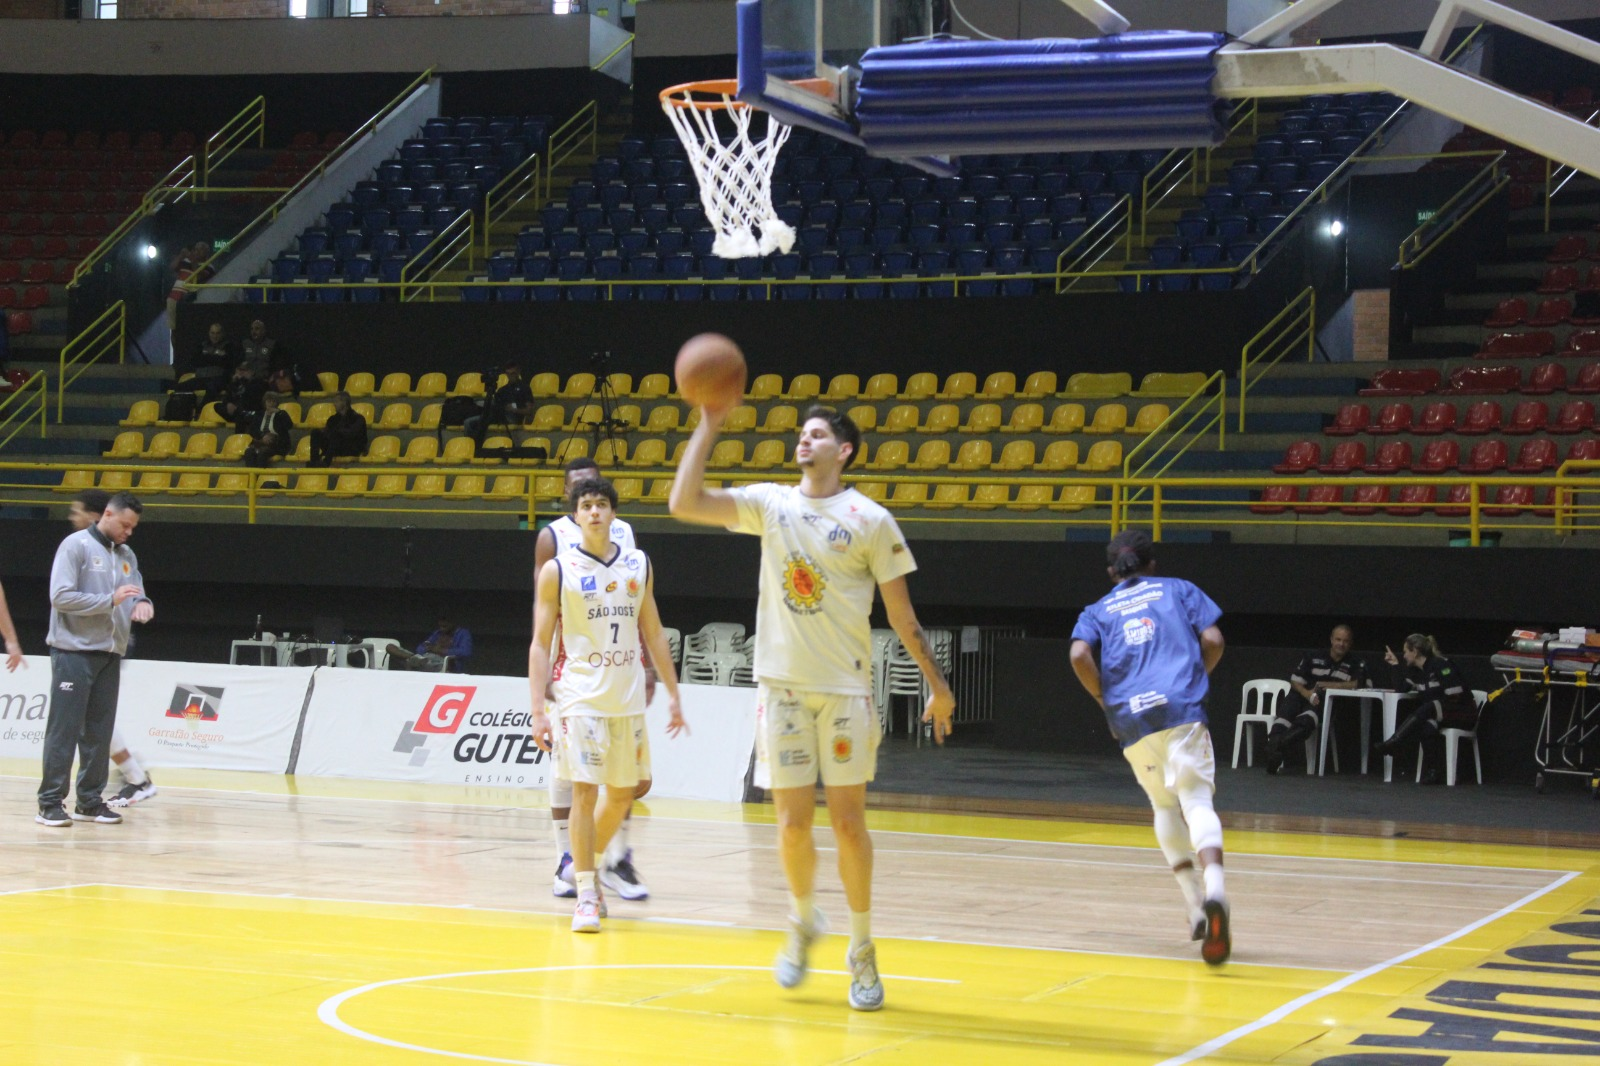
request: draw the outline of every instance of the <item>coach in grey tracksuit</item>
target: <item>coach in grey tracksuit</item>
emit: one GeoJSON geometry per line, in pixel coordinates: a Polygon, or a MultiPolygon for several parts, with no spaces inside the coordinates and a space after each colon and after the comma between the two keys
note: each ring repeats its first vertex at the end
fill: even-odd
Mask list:
{"type": "Polygon", "coordinates": [[[155,610],[145,592],[135,553],[125,545],[139,521],[142,506],[131,494],[117,493],[110,500],[96,524],[67,536],[57,549],[50,580],[51,615],[47,641],[51,648],[52,694],[44,744],[42,781],[38,794],[41,825],[70,825],[63,808],[75,750],[80,761],[75,812],[70,819],[111,822],[121,820],[103,804],[102,793],[107,782],[109,750],[118,699],[120,664],[129,642],[130,622],[149,622],[155,610]]]}

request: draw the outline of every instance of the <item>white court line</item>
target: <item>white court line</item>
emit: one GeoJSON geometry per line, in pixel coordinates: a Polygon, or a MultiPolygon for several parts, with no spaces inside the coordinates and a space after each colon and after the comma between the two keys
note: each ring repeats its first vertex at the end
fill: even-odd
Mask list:
{"type": "MultiPolygon", "coordinates": [[[[424,982],[450,980],[459,978],[555,972],[606,970],[697,970],[770,972],[771,966],[716,965],[658,963],[654,964],[622,964],[576,965],[459,972],[392,979],[357,987],[331,997],[318,1006],[318,1020],[341,1033],[384,1046],[446,1057],[514,1066],[552,1066],[538,1061],[487,1056],[410,1044],[373,1034],[349,1024],[338,1016],[339,1007],[356,996],[386,987],[424,982]]],[[[884,979],[957,985],[959,980],[901,975],[883,974],[884,979]]],[[[813,970],[812,974],[847,975],[845,971],[813,970]]]]}
{"type": "Polygon", "coordinates": [[[1183,1066],[1277,1022],[1303,1007],[1349,987],[1357,982],[1456,940],[1526,905],[1561,886],[1579,875],[1575,870],[1523,898],[1434,941],[1342,978],[1320,989],[1301,996],[1257,1019],[1176,1056],[1163,1061],[1156,1066],[1183,1066]]]}
{"type": "Polygon", "coordinates": [[[0,890],[0,896],[10,896],[34,893],[41,893],[68,890],[93,886],[93,883],[76,883],[71,884],[47,886],[35,888],[27,888],[8,890],[0,890]]]}

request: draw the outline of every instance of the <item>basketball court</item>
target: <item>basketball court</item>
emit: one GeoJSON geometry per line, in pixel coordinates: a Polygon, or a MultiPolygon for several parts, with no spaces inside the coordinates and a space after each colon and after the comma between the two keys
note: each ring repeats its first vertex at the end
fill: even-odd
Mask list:
{"type": "MultiPolygon", "coordinates": [[[[1236,953],[1222,969],[1206,968],[1188,937],[1177,893],[1147,826],[873,811],[878,871],[874,909],[888,1004],[867,1016],[845,1007],[844,938],[824,940],[808,983],[784,993],[770,977],[785,907],[769,806],[646,800],[633,833],[654,896],[646,903],[615,902],[600,937],[572,935],[569,903],[549,895],[554,857],[541,793],[169,770],[156,800],[130,810],[125,825],[46,830],[18,817],[0,825],[0,1058],[9,1063],[388,1063],[441,1061],[560,1064],[946,1062],[1141,1064],[1202,1062],[1475,1063],[1570,1061],[1584,1030],[1528,1025],[1527,1015],[1593,1018],[1561,1007],[1600,995],[1600,974],[1580,957],[1547,958],[1589,926],[1567,924],[1600,897],[1597,852],[1230,830],[1227,850],[1236,953]],[[1499,1005],[1484,988],[1515,986],[1499,1005]]],[[[13,760],[0,767],[0,793],[11,810],[28,809],[37,767],[13,760]]],[[[842,919],[843,899],[823,876],[820,906],[842,919]]],[[[823,869],[831,865],[831,838],[820,831],[823,869]]]]}

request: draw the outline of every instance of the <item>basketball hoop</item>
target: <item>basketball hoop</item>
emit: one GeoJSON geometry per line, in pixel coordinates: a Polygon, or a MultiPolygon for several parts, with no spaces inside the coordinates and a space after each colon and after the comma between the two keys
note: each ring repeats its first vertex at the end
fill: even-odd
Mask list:
{"type": "Polygon", "coordinates": [[[685,83],[662,90],[659,95],[663,108],[683,144],[699,184],[702,205],[717,234],[712,253],[723,258],[757,257],[775,251],[788,252],[795,239],[794,229],[776,216],[771,199],[771,182],[777,154],[791,133],[791,127],[765,112],[765,135],[751,135],[751,122],[756,109],[736,99],[737,83],[733,78],[685,83]]]}

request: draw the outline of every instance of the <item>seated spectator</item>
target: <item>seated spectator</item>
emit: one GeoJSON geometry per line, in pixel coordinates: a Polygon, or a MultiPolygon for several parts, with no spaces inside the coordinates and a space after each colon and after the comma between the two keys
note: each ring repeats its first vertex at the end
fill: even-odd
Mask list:
{"type": "Polygon", "coordinates": [[[264,383],[253,376],[246,365],[241,363],[235,370],[233,375],[222,388],[215,402],[217,414],[226,421],[234,424],[238,432],[249,434],[252,430],[255,418],[261,412],[266,388],[264,383]]]}
{"type": "Polygon", "coordinates": [[[1269,726],[1266,768],[1268,774],[1279,774],[1296,744],[1313,735],[1321,723],[1320,715],[1324,707],[1323,692],[1329,689],[1353,689],[1367,685],[1367,673],[1364,662],[1350,654],[1354,634],[1350,626],[1341,624],[1332,629],[1328,652],[1307,652],[1290,676],[1290,691],[1277,703],[1276,718],[1269,726]]]}
{"type": "Polygon", "coordinates": [[[270,371],[279,366],[277,359],[278,345],[275,339],[267,337],[264,321],[256,320],[251,323],[249,335],[240,345],[243,363],[248,366],[251,376],[266,382],[270,371]]]}
{"type": "Polygon", "coordinates": [[[189,247],[180,250],[171,262],[170,269],[176,277],[166,300],[166,315],[169,333],[176,332],[176,308],[180,302],[194,299],[197,294],[188,287],[190,283],[204,283],[215,273],[211,268],[200,269],[211,256],[213,250],[208,242],[200,241],[189,247]]]}
{"type": "Polygon", "coordinates": [[[343,456],[358,457],[365,453],[368,442],[368,429],[365,417],[351,408],[349,394],[343,391],[333,394],[335,413],[329,417],[324,427],[310,432],[310,465],[325,467],[330,466],[334,458],[343,456]]]}
{"type": "Polygon", "coordinates": [[[226,338],[222,324],[218,321],[209,327],[206,339],[202,342],[189,365],[180,369],[180,373],[186,372],[194,374],[188,382],[180,381],[176,387],[176,391],[204,392],[209,396],[218,394],[239,363],[239,357],[232,344],[226,338]]]}
{"type": "Polygon", "coordinates": [[[280,397],[278,393],[269,391],[264,394],[262,411],[251,419],[247,429],[240,429],[253,438],[244,453],[244,461],[248,466],[267,467],[274,457],[288,454],[291,448],[293,424],[289,415],[279,407],[280,397]]]}
{"type": "Polygon", "coordinates": [[[486,414],[471,416],[464,420],[463,430],[481,444],[489,425],[521,426],[533,414],[534,406],[531,390],[522,378],[520,368],[515,364],[507,364],[502,371],[506,378],[506,382],[494,390],[486,414]]]}
{"type": "Polygon", "coordinates": [[[473,653],[472,635],[468,630],[458,625],[447,615],[441,615],[437,622],[437,628],[418,645],[414,654],[397,644],[389,644],[388,651],[392,662],[397,662],[408,670],[438,672],[449,671],[459,673],[465,672],[466,663],[473,653]]]}
{"type": "MultiPolygon", "coordinates": [[[[1425,746],[1427,770],[1421,780],[1421,784],[1442,784],[1444,747],[1439,731],[1446,727],[1472,729],[1477,720],[1476,702],[1454,665],[1444,657],[1433,637],[1416,633],[1406,636],[1403,647],[1404,672],[1399,687],[1410,691],[1418,697],[1417,702],[1388,738],[1373,745],[1373,754],[1392,757],[1419,743],[1425,746]]],[[[1401,660],[1386,646],[1385,661],[1392,667],[1399,667],[1401,660]]]]}

